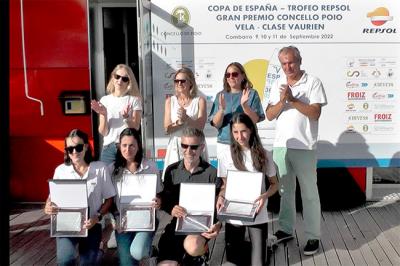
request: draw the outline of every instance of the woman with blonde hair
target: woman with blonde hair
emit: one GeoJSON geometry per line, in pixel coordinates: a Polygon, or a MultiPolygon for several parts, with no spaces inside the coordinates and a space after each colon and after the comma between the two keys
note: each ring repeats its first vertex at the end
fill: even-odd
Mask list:
{"type": "MultiPolygon", "coordinates": [[[[184,67],[176,71],[174,78],[175,95],[167,98],[165,103],[164,124],[165,133],[170,136],[170,138],[164,162],[164,169],[162,179],[163,181],[166,168],[171,164],[178,161],[183,158],[180,148],[180,138],[184,129],[188,127],[191,127],[203,130],[207,119],[206,105],[206,101],[204,97],[198,95],[198,88],[192,70],[184,67]]],[[[207,162],[208,160],[207,149],[205,148],[202,156],[207,162]]]]}
{"type": "Polygon", "coordinates": [[[111,73],[109,81],[106,88],[108,95],[102,97],[99,102],[95,100],[92,100],[91,107],[95,112],[99,114],[99,132],[103,137],[103,148],[101,153],[100,160],[109,164],[114,161],[117,152],[116,143],[118,143],[120,133],[126,128],[134,128],[140,130],[142,110],[142,101],[138,85],[133,72],[131,68],[124,64],[118,64],[111,73]]]}

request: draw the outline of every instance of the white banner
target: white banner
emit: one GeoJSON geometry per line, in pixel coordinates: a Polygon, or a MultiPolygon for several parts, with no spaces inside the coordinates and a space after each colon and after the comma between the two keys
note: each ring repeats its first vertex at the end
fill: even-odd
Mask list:
{"type": "MultiPolygon", "coordinates": [[[[163,130],[163,111],[166,96],[174,93],[172,74],[182,66],[190,67],[195,73],[200,92],[207,98],[209,112],[215,96],[222,88],[224,71],[227,65],[235,60],[242,63],[265,105],[271,84],[282,74],[276,52],[284,46],[293,45],[298,47],[303,58],[302,69],[320,78],[327,93],[328,105],[323,107],[320,123],[318,153],[320,166],[391,166],[400,165],[400,110],[399,106],[400,66],[400,1],[361,0],[345,1],[262,1],[244,0],[194,1],[156,0],[151,2],[152,62],[153,69],[155,145],[156,152],[166,148],[168,139],[163,130]]],[[[274,136],[274,122],[264,121],[257,124],[264,144],[270,150],[274,136]]],[[[205,131],[211,157],[216,155],[216,130],[207,124],[205,131]]]]}

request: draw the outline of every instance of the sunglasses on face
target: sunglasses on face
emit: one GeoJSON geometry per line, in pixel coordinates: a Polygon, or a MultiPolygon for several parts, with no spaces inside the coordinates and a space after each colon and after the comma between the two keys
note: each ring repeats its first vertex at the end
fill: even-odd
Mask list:
{"type": "Polygon", "coordinates": [[[181,148],[186,150],[186,149],[190,148],[190,150],[197,150],[200,146],[201,144],[196,145],[192,145],[181,143],[181,148]]]}
{"type": "Polygon", "coordinates": [[[175,79],[174,82],[176,84],[185,84],[186,82],[186,80],[184,79],[175,79]]]}
{"type": "Polygon", "coordinates": [[[127,76],[121,76],[117,74],[114,74],[114,78],[117,80],[122,79],[123,83],[124,81],[125,83],[129,81],[129,77],[127,76]]]}
{"type": "Polygon", "coordinates": [[[72,154],[74,150],[78,153],[82,152],[83,150],[84,144],[79,144],[75,146],[69,146],[64,149],[70,154],[72,154]]]}
{"type": "Polygon", "coordinates": [[[232,73],[227,72],[226,74],[225,72],[225,78],[230,78],[231,77],[235,78],[239,76],[239,73],[237,72],[230,72],[232,73]]]}

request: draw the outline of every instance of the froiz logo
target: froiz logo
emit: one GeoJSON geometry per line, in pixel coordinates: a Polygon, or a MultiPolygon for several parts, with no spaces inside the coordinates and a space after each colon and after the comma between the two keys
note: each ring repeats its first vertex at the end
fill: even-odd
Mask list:
{"type": "Polygon", "coordinates": [[[383,7],[379,7],[374,10],[370,12],[367,13],[367,18],[370,18],[371,24],[378,27],[380,28],[366,28],[363,29],[363,33],[376,34],[395,34],[396,32],[396,28],[381,28],[379,27],[383,25],[387,22],[393,20],[393,16],[389,16],[389,11],[387,8],[383,7]]]}

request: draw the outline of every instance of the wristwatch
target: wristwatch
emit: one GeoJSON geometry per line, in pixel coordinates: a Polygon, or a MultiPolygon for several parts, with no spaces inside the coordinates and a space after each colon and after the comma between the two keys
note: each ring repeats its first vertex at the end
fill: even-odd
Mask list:
{"type": "Polygon", "coordinates": [[[103,216],[100,212],[97,212],[97,217],[99,222],[102,220],[103,216]]]}

